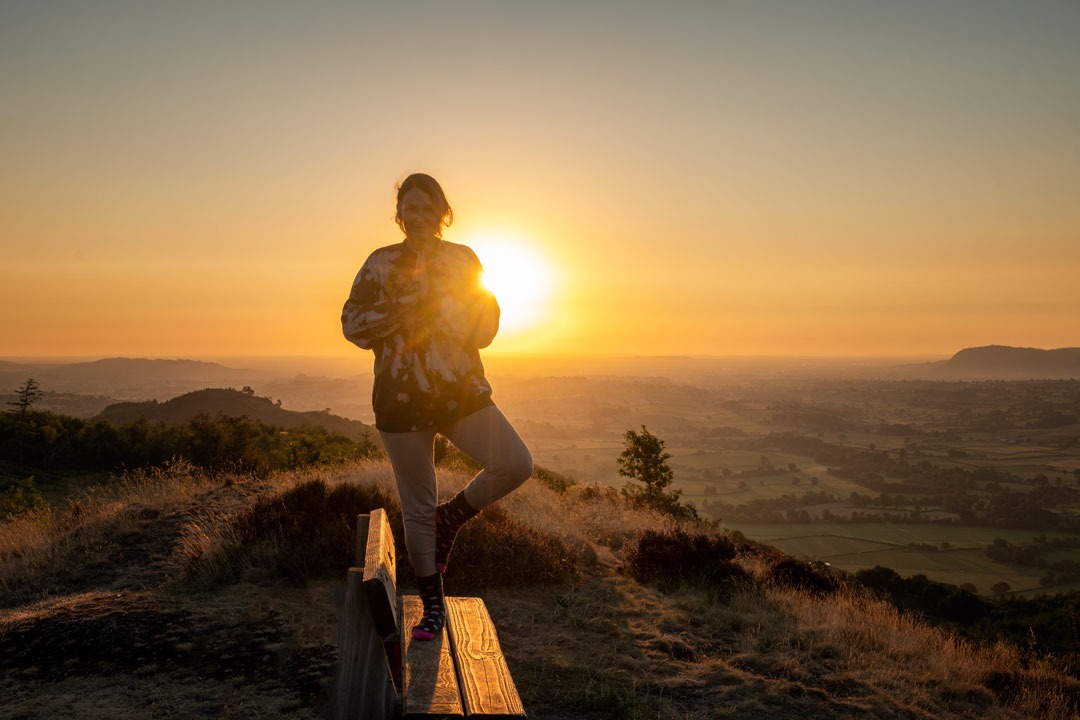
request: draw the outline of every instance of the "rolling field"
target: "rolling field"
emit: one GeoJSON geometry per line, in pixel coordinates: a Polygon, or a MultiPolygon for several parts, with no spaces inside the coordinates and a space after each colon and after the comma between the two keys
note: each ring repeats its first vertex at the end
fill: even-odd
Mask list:
{"type": "MultiPolygon", "coordinates": [[[[629,481],[617,474],[624,430],[644,424],[665,441],[676,489],[707,519],[738,517],[718,505],[747,506],[743,518],[795,507],[813,518],[849,516],[854,513],[901,513],[919,510],[924,518],[957,518],[934,500],[920,498],[938,493],[937,485],[900,493],[910,499],[877,507],[873,501],[880,491],[828,473],[827,466],[780,448],[792,445],[756,442],[774,433],[812,435],[840,449],[839,468],[866,452],[886,453],[892,459],[968,473],[983,468],[1000,471],[1000,482],[965,485],[963,492],[984,507],[1006,492],[1026,494],[1041,486],[1059,491],[1050,510],[1080,512],[1080,496],[1065,491],[1080,487],[1080,425],[1039,426],[1050,410],[1076,414],[1080,397],[1074,384],[796,382],[777,385],[733,384],[717,392],[651,380],[628,381],[608,378],[599,384],[570,379],[543,381],[543,401],[528,416],[539,421],[532,450],[537,464],[572,475],[577,481],[621,487],[629,481]],[[767,500],[797,499],[767,507],[767,500]],[[870,503],[849,500],[854,492],[870,503]],[[829,497],[802,498],[809,493],[821,493],[829,497]]],[[[994,583],[1007,582],[1017,593],[1043,592],[1039,582],[1047,568],[999,564],[985,557],[982,550],[998,537],[1017,545],[1029,542],[1041,533],[988,527],[885,522],[789,524],[723,523],[795,555],[821,559],[848,571],[883,564],[906,576],[920,574],[954,584],[971,583],[988,596],[994,583]],[[913,542],[930,548],[909,548],[913,542]]],[[[1080,560],[1080,550],[1064,549],[1043,556],[1044,561],[1080,560]]],[[[903,484],[906,475],[886,478],[903,484]]],[[[1055,586],[1049,592],[1066,591],[1069,586],[1055,586]]]]}
{"type": "MultiPolygon", "coordinates": [[[[875,493],[851,480],[827,475],[827,468],[800,456],[781,453],[769,453],[767,459],[778,471],[771,475],[723,478],[720,472],[727,466],[733,473],[758,468],[762,453],[738,450],[722,451],[705,451],[683,448],[671,448],[672,458],[668,461],[674,471],[674,488],[683,491],[683,501],[693,501],[700,508],[704,499],[732,504],[739,504],[758,499],[776,499],[788,495],[801,496],[809,492],[826,492],[840,499],[847,499],[852,492],[875,495],[875,493]],[[707,479],[703,473],[711,469],[716,475],[707,479]],[[788,464],[795,464],[798,469],[794,472],[789,471],[788,464]],[[708,486],[716,489],[714,494],[705,493],[708,486]]],[[[584,440],[571,445],[551,443],[532,448],[535,463],[556,471],[571,474],[579,481],[621,487],[628,481],[619,475],[617,460],[623,449],[622,443],[584,440]]]]}
{"type": "MultiPolygon", "coordinates": [[[[849,539],[880,542],[887,545],[904,547],[913,542],[937,545],[947,541],[954,549],[969,548],[981,549],[992,543],[995,538],[1002,538],[1013,544],[1029,542],[1041,534],[1035,531],[959,525],[939,525],[915,523],[792,523],[764,524],[742,523],[724,524],[727,528],[743,532],[747,537],[771,544],[775,540],[804,537],[835,537],[838,542],[849,539]]],[[[1060,537],[1080,537],[1066,533],[1053,533],[1060,537]]]]}

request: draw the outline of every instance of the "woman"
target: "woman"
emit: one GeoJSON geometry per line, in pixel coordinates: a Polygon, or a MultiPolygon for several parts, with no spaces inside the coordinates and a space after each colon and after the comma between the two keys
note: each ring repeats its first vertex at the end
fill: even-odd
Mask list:
{"type": "Polygon", "coordinates": [[[491,388],[485,377],[478,350],[490,344],[498,330],[499,308],[494,296],[481,285],[482,268],[472,249],[442,240],[442,229],[453,222],[453,214],[441,186],[427,174],[411,174],[398,186],[395,220],[406,236],[403,242],[374,250],[357,274],[341,317],[345,338],[375,354],[373,405],[377,426],[394,471],[404,519],[406,545],[424,607],[423,619],[412,631],[413,639],[432,640],[446,624],[441,580],[458,529],[479,511],[518,487],[532,474],[532,458],[524,443],[491,399],[491,388]],[[439,432],[477,462],[483,469],[452,500],[439,505],[433,455],[434,438],[439,432]]]}

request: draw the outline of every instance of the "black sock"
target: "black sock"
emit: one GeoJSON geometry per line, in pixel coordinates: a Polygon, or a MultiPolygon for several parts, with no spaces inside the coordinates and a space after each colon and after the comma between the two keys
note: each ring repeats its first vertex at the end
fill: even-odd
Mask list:
{"type": "Polygon", "coordinates": [[[479,511],[471,506],[465,498],[464,491],[460,491],[449,502],[437,506],[436,519],[436,567],[440,573],[445,573],[448,560],[457,532],[466,521],[476,515],[479,511]]]}
{"type": "Polygon", "coordinates": [[[429,640],[434,638],[441,631],[445,624],[445,607],[441,580],[441,576],[438,572],[430,576],[417,578],[417,582],[419,593],[424,609],[424,614],[421,620],[412,630],[413,639],[429,640]]]}

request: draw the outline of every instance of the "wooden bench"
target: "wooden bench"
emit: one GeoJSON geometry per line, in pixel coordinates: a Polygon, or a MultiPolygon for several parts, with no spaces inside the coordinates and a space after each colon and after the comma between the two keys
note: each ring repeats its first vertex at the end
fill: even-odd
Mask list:
{"type": "Polygon", "coordinates": [[[474,597],[447,597],[447,627],[433,641],[413,641],[410,630],[424,614],[419,596],[397,597],[395,547],[385,511],[379,508],[368,515],[359,515],[357,527],[357,566],[348,570],[345,605],[339,632],[341,655],[337,685],[336,714],[341,720],[432,717],[445,718],[523,718],[527,717],[503,656],[492,621],[482,600],[474,597]]]}

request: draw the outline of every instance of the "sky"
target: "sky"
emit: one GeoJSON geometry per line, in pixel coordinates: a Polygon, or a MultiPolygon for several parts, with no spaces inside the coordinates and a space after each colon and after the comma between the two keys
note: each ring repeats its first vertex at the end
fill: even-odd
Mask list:
{"type": "Polygon", "coordinates": [[[0,0],[0,357],[99,357],[354,356],[361,366],[371,357],[342,339],[339,317],[354,276],[370,251],[402,239],[393,219],[395,183],[417,170],[439,178],[456,213],[445,239],[474,246],[504,296],[504,327],[488,354],[597,355],[947,356],[964,347],[997,344],[1050,348],[1080,346],[1080,2],[1070,0],[696,2],[584,1],[210,2],[0,0]],[[513,248],[516,263],[498,259],[499,247],[513,248]]]}

